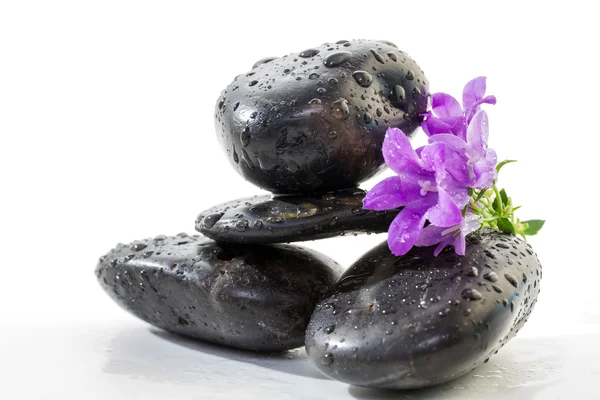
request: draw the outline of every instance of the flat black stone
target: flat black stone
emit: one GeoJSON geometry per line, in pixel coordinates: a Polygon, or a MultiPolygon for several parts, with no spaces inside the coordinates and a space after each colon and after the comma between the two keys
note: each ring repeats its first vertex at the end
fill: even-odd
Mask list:
{"type": "Polygon", "coordinates": [[[250,246],[220,244],[202,237],[181,234],[174,237],[160,236],[154,239],[141,240],[128,245],[120,245],[101,258],[96,270],[98,281],[111,298],[125,309],[148,323],[171,332],[198,339],[238,348],[259,351],[279,351],[303,346],[305,329],[317,301],[336,279],[341,271],[337,263],[316,251],[290,245],[250,246]]]}
{"type": "Polygon", "coordinates": [[[530,246],[520,239],[496,232],[486,231],[469,237],[465,257],[459,257],[451,250],[444,251],[437,258],[433,256],[433,248],[414,248],[403,257],[393,256],[384,242],[367,253],[343,274],[339,281],[318,305],[307,328],[306,347],[309,358],[316,367],[330,377],[353,385],[380,388],[403,389],[424,387],[448,381],[468,372],[487,360],[514,336],[526,321],[532,310],[537,298],[541,276],[541,266],[530,246]]]}
{"type": "Polygon", "coordinates": [[[335,191],[322,195],[307,195],[273,196],[267,195],[250,197],[221,204],[201,213],[196,220],[196,230],[209,237],[220,242],[261,244],[272,243],[281,243],[321,239],[340,235],[364,233],[385,233],[399,210],[380,211],[366,210],[361,205],[366,191],[359,189],[335,191]]]}
{"type": "Polygon", "coordinates": [[[419,66],[405,53],[390,43],[382,41],[354,40],[325,44],[281,57],[261,60],[248,73],[240,75],[221,93],[215,108],[215,125],[218,138],[232,165],[244,178],[262,188],[275,193],[313,193],[355,187],[385,167],[381,149],[386,129],[397,126],[409,137],[419,125],[426,110],[429,91],[427,79],[419,66]]]}

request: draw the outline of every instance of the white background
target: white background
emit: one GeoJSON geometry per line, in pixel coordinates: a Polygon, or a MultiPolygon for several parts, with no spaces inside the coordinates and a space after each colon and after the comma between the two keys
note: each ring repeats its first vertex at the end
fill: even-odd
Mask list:
{"type": "MultiPolygon", "coordinates": [[[[357,2],[109,1],[0,1],[0,247],[1,251],[0,336],[12,337],[4,343],[9,356],[0,362],[3,377],[18,383],[19,368],[41,357],[27,350],[32,340],[43,340],[45,332],[76,331],[79,327],[136,321],[110,301],[96,283],[93,271],[99,256],[117,244],[160,234],[193,233],[195,217],[200,211],[221,202],[261,192],[235,173],[216,141],[212,111],[220,92],[237,74],[244,73],[260,58],[287,54],[326,42],[355,38],[390,39],[419,63],[428,77],[433,91],[447,91],[459,97],[464,83],[475,76],[488,75],[488,93],[498,96],[498,105],[486,107],[490,116],[490,144],[500,157],[520,160],[504,169],[500,182],[522,208],[518,216],[548,220],[540,234],[530,239],[545,268],[540,303],[523,336],[581,334],[594,331],[600,322],[597,297],[600,268],[597,255],[598,99],[600,65],[596,60],[598,33],[597,15],[587,2],[415,2],[391,1],[357,2]]],[[[346,265],[386,237],[381,235],[331,239],[307,243],[346,265]]],[[[72,354],[68,339],[62,352],[72,354]]],[[[368,190],[380,177],[362,185],[368,190]]],[[[25,397],[43,397],[35,390],[25,397]]]]}

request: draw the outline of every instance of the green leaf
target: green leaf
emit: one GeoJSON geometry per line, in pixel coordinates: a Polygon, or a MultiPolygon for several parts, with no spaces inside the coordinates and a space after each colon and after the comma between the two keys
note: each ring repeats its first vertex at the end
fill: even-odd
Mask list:
{"type": "Polygon", "coordinates": [[[515,234],[515,229],[511,221],[507,218],[502,217],[497,220],[497,223],[498,227],[502,232],[511,234],[515,234]]]}
{"type": "Polygon", "coordinates": [[[545,222],[545,220],[529,220],[527,221],[522,221],[522,223],[526,226],[524,230],[524,234],[527,235],[531,236],[537,234],[539,231],[543,226],[545,222]]]}
{"type": "Polygon", "coordinates": [[[518,160],[505,160],[497,164],[496,169],[497,172],[499,172],[503,166],[507,164],[516,162],[518,160]]]}
{"type": "Polygon", "coordinates": [[[500,192],[500,196],[504,205],[508,205],[509,203],[509,199],[505,190],[506,189],[502,189],[500,192]]]}

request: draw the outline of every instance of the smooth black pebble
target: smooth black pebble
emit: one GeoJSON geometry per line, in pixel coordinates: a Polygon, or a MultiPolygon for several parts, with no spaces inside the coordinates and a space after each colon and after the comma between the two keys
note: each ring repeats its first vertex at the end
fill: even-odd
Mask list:
{"type": "Polygon", "coordinates": [[[101,258],[96,270],[96,275],[102,287],[116,303],[139,318],[155,326],[177,334],[237,348],[259,351],[279,351],[303,346],[305,329],[316,302],[339,276],[340,268],[336,262],[318,252],[297,246],[287,245],[256,246],[219,244],[206,238],[181,234],[174,237],[161,236],[118,246],[101,258]]]}
{"type": "Polygon", "coordinates": [[[413,249],[403,257],[396,257],[389,251],[387,243],[383,243],[366,254],[345,272],[333,288],[318,305],[307,328],[306,349],[312,363],[329,377],[354,385],[378,388],[404,389],[425,387],[451,380],[470,371],[488,359],[519,331],[530,315],[537,298],[542,271],[536,255],[527,243],[512,236],[490,231],[471,235],[467,240],[466,255],[460,258],[449,248],[437,257],[433,256],[434,247],[413,249]]]}
{"type": "Polygon", "coordinates": [[[390,127],[400,128],[409,136],[419,125],[426,110],[429,92],[427,79],[419,66],[405,53],[388,42],[357,40],[325,44],[281,57],[261,60],[248,73],[240,75],[221,93],[215,108],[215,125],[218,138],[230,162],[244,178],[262,188],[278,194],[313,193],[355,187],[361,182],[373,176],[385,167],[381,149],[386,129],[390,127]]]}
{"type": "Polygon", "coordinates": [[[250,197],[221,204],[201,213],[196,220],[196,230],[209,237],[220,242],[261,244],[272,243],[282,243],[320,239],[341,235],[364,233],[385,233],[399,210],[377,211],[364,209],[361,205],[366,192],[359,189],[334,191],[322,195],[258,196],[250,197]]]}

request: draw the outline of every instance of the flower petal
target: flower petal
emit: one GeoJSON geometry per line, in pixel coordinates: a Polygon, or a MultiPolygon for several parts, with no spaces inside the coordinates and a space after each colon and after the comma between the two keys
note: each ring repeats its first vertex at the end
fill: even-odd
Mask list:
{"type": "Polygon", "coordinates": [[[420,165],[420,160],[405,134],[399,128],[389,128],[386,133],[382,148],[383,155],[386,163],[393,171],[399,174],[403,171],[403,160],[408,160],[420,165]]]}
{"type": "Polygon", "coordinates": [[[458,181],[449,173],[442,179],[442,180],[438,185],[438,190],[441,189],[450,196],[457,205],[461,209],[468,204],[470,198],[469,195],[467,183],[458,181]]]}
{"type": "Polygon", "coordinates": [[[470,185],[471,187],[479,189],[483,189],[490,188],[493,184],[497,177],[497,173],[496,168],[497,159],[495,151],[491,149],[487,149],[485,157],[478,161],[473,165],[473,170],[475,177],[474,181],[470,185]]]}
{"type": "Polygon", "coordinates": [[[438,188],[438,203],[427,211],[426,216],[429,221],[434,225],[442,227],[451,227],[462,222],[462,215],[461,210],[452,197],[442,188],[438,188]]]}
{"type": "Polygon", "coordinates": [[[425,120],[420,124],[425,133],[429,136],[437,134],[448,133],[452,132],[452,128],[454,125],[454,120],[442,119],[434,117],[431,113],[429,113],[425,120]]]}
{"type": "Polygon", "coordinates": [[[454,117],[458,116],[463,113],[463,109],[456,99],[448,94],[444,93],[436,93],[432,95],[432,111],[436,117],[444,119],[450,117],[454,117]]]}
{"type": "Polygon", "coordinates": [[[455,239],[453,244],[455,249],[455,253],[458,255],[463,256],[465,255],[466,248],[465,235],[461,232],[456,239],[455,239]]]}
{"type": "Polygon", "coordinates": [[[443,143],[451,150],[459,153],[464,152],[467,146],[466,142],[460,138],[452,134],[437,134],[429,137],[429,143],[443,143]]]}
{"type": "MultiPolygon", "coordinates": [[[[364,208],[374,210],[384,210],[393,209],[405,205],[407,201],[406,191],[411,189],[406,187],[408,185],[403,185],[401,178],[397,176],[392,176],[378,183],[370,190],[368,192],[363,200],[364,208]]],[[[416,195],[419,196],[420,187],[419,186],[412,188],[413,191],[416,191],[416,195]]],[[[415,195],[410,195],[407,197],[411,199],[416,197],[415,195]]]]}
{"type": "Polygon", "coordinates": [[[484,97],[486,90],[486,77],[480,76],[468,82],[465,86],[463,90],[463,106],[466,110],[471,107],[480,100],[484,97]]]}
{"type": "Polygon", "coordinates": [[[444,143],[438,142],[433,143],[422,147],[420,152],[420,156],[423,163],[423,167],[428,170],[433,172],[444,171],[445,162],[446,156],[446,147],[444,143]]]}
{"type": "Polygon", "coordinates": [[[388,231],[388,246],[394,255],[399,256],[406,254],[412,248],[419,236],[425,222],[425,214],[430,206],[425,200],[418,202],[413,202],[406,206],[396,217],[393,221],[388,231]]]}
{"type": "Polygon", "coordinates": [[[435,244],[440,243],[444,237],[441,233],[449,228],[432,225],[430,225],[423,228],[415,244],[417,246],[422,247],[431,246],[435,244]]]}
{"type": "Polygon", "coordinates": [[[473,156],[483,157],[487,148],[488,137],[489,135],[488,119],[486,111],[481,110],[476,113],[467,129],[467,142],[473,156]]]}

